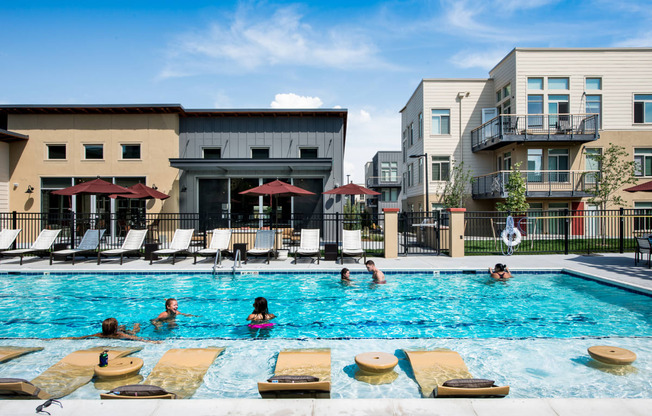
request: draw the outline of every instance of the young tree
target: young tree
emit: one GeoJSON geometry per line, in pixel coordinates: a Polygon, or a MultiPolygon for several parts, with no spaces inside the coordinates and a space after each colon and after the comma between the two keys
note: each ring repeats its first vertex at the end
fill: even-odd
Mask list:
{"type": "Polygon", "coordinates": [[[596,181],[596,186],[592,189],[588,190],[593,196],[588,199],[589,203],[599,205],[602,209],[606,211],[608,204],[623,206],[626,204],[621,196],[615,193],[626,184],[634,184],[638,182],[635,176],[636,165],[634,161],[628,160],[631,156],[627,152],[624,147],[609,142],[609,147],[605,149],[604,153],[589,156],[598,163],[599,169],[599,176],[596,181]]]}
{"type": "Polygon", "coordinates": [[[442,201],[445,208],[462,208],[468,195],[467,188],[467,184],[473,182],[472,171],[464,167],[464,162],[461,162],[453,168],[451,176],[446,184],[442,197],[442,201]]]}
{"type": "Polygon", "coordinates": [[[496,203],[496,209],[499,211],[520,212],[524,212],[529,209],[529,205],[526,201],[526,187],[525,180],[520,171],[521,162],[520,162],[513,165],[512,170],[505,185],[505,189],[507,192],[505,203],[500,202],[496,203]]]}

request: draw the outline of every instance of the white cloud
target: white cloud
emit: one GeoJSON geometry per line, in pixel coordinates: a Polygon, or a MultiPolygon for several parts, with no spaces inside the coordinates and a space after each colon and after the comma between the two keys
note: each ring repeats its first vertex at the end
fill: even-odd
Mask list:
{"type": "Polygon", "coordinates": [[[451,63],[458,67],[467,69],[477,67],[488,71],[492,68],[506,55],[508,51],[488,51],[476,53],[474,52],[463,51],[456,54],[449,59],[451,63]]]}
{"type": "Polygon", "coordinates": [[[548,5],[554,3],[556,3],[560,0],[496,0],[494,6],[502,12],[510,13],[519,10],[524,10],[537,8],[548,5]]]}
{"type": "Polygon", "coordinates": [[[639,36],[631,38],[615,43],[614,46],[619,47],[652,47],[652,30],[651,32],[644,33],[639,36]]]}
{"type": "Polygon", "coordinates": [[[323,104],[322,100],[318,97],[304,96],[300,96],[293,93],[288,93],[286,94],[276,94],[274,101],[271,102],[270,107],[273,108],[282,108],[286,109],[293,108],[320,108],[323,104]]]}

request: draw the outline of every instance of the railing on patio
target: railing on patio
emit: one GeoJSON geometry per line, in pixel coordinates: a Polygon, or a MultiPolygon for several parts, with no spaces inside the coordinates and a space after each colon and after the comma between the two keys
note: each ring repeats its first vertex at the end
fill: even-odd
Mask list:
{"type": "Polygon", "coordinates": [[[448,250],[448,215],[446,212],[435,211],[431,212],[400,212],[398,222],[398,253],[403,255],[416,254],[425,254],[438,255],[444,250],[448,250]]]}
{"type": "MultiPolygon", "coordinates": [[[[525,180],[526,196],[531,197],[586,197],[591,196],[594,189],[599,186],[600,171],[564,170],[545,170],[527,171],[520,171],[520,176],[525,180]]],[[[510,175],[516,173],[512,171],[501,171],[475,177],[472,183],[472,197],[477,198],[506,198],[508,194],[506,188],[510,175]]]]}
{"type": "Polygon", "coordinates": [[[506,226],[506,219],[509,214],[513,217],[515,226],[521,235],[521,241],[516,248],[515,254],[528,254],[551,253],[565,254],[574,253],[626,252],[635,250],[635,237],[646,236],[652,233],[652,210],[630,209],[608,210],[565,210],[555,211],[533,211],[518,213],[492,212],[476,212],[466,211],[465,216],[465,254],[502,254],[506,247],[501,235],[506,226]]]}

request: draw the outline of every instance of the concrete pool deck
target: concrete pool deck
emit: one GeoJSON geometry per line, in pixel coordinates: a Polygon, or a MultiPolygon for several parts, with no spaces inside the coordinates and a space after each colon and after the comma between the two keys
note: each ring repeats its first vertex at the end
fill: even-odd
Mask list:
{"type": "MultiPolygon", "coordinates": [[[[652,399],[501,399],[376,399],[290,400],[234,399],[167,401],[129,401],[67,400],[63,398],[64,409],[54,405],[47,408],[53,416],[64,415],[88,415],[100,416],[117,414],[130,415],[175,415],[179,414],[216,415],[236,414],[241,415],[352,415],[362,414],[377,415],[429,415],[444,414],[490,416],[497,415],[503,416],[528,414],[535,415],[620,415],[647,415],[652,407],[652,399]]],[[[572,255],[481,256],[458,258],[442,256],[411,256],[394,259],[372,258],[381,270],[483,270],[497,263],[505,263],[517,274],[519,269],[567,269],[592,275],[615,284],[629,286],[652,294],[652,271],[645,263],[634,266],[633,253],[619,254],[606,253],[592,256],[572,255]]],[[[27,258],[21,267],[14,258],[0,258],[0,272],[74,271],[81,272],[108,271],[135,271],[139,272],[174,271],[211,271],[212,260],[204,260],[193,266],[191,258],[183,259],[172,266],[169,260],[159,261],[150,266],[148,261],[140,259],[127,259],[121,267],[118,259],[104,260],[99,267],[93,259],[77,261],[74,267],[69,262],[55,262],[51,267],[47,259],[40,260],[27,258]]],[[[235,271],[301,269],[331,271],[336,277],[343,266],[355,271],[365,271],[364,264],[347,260],[344,266],[332,261],[310,264],[308,259],[302,259],[298,265],[292,264],[292,260],[273,260],[268,266],[259,259],[243,265],[235,271]]],[[[0,415],[33,415],[35,407],[42,401],[25,401],[1,400],[0,415]]],[[[225,259],[221,272],[231,270],[234,261],[225,259]]]]}

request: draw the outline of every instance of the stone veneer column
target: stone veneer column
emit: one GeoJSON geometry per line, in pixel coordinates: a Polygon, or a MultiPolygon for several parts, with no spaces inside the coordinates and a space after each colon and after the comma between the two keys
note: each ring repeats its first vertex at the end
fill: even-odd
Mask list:
{"type": "Polygon", "coordinates": [[[464,229],[465,214],[466,208],[450,208],[446,210],[450,213],[449,232],[449,253],[450,257],[464,257],[464,229]]]}
{"type": "Polygon", "coordinates": [[[383,208],[384,216],[384,242],[385,258],[397,258],[398,254],[398,216],[399,208],[383,208]]]}

